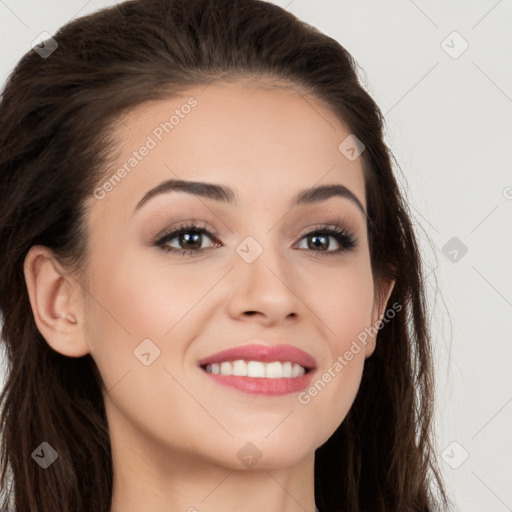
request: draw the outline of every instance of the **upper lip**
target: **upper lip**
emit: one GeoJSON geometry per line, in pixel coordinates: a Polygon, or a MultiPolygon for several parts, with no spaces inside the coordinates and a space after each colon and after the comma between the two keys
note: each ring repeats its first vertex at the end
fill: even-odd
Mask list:
{"type": "Polygon", "coordinates": [[[289,361],[293,363],[298,364],[306,369],[310,370],[316,367],[316,361],[311,355],[289,344],[270,345],[259,343],[252,343],[236,347],[219,352],[204,358],[199,361],[200,366],[216,363],[239,360],[269,362],[276,361],[285,362],[289,361]]]}

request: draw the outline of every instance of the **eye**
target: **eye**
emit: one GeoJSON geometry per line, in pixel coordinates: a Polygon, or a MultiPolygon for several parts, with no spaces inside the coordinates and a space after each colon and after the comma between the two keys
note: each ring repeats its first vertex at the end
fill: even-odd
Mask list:
{"type": "Polygon", "coordinates": [[[343,228],[341,226],[331,227],[325,226],[305,234],[300,240],[306,242],[306,247],[300,247],[305,248],[308,252],[319,253],[326,253],[322,256],[333,256],[350,250],[357,246],[357,241],[355,237],[343,228]],[[328,248],[331,246],[330,239],[334,239],[339,247],[334,250],[328,248]]]}
{"type": "Polygon", "coordinates": [[[166,233],[154,244],[163,248],[166,252],[184,255],[197,255],[203,252],[205,249],[201,247],[203,240],[205,236],[211,240],[216,240],[216,235],[206,228],[206,224],[202,227],[192,224],[185,224],[178,227],[169,232],[166,233]],[[177,239],[178,248],[169,245],[172,240],[177,239]]]}
{"type": "MultiPolygon", "coordinates": [[[[212,241],[218,242],[218,235],[206,228],[206,224],[202,227],[195,224],[185,224],[163,234],[154,244],[167,252],[184,256],[188,255],[193,256],[199,256],[206,250],[215,247],[219,247],[223,244],[216,243],[206,248],[202,247],[205,237],[212,241]],[[176,239],[175,245],[170,244],[176,239]]],[[[302,236],[300,242],[306,242],[306,247],[298,247],[310,253],[314,253],[315,257],[322,256],[334,256],[352,250],[358,243],[356,237],[340,226],[323,226],[313,231],[311,231],[302,236]],[[334,239],[339,248],[336,249],[330,249],[331,244],[330,239],[334,239]]]]}

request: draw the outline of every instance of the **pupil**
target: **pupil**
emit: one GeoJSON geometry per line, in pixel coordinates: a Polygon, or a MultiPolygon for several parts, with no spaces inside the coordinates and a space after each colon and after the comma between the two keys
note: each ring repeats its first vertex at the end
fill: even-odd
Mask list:
{"type": "Polygon", "coordinates": [[[319,239],[323,240],[323,245],[322,242],[318,243],[313,243],[309,244],[309,247],[312,248],[317,248],[323,246],[323,249],[327,249],[328,243],[327,237],[315,235],[310,238],[314,240],[319,240],[319,239]]]}
{"type": "Polygon", "coordinates": [[[193,239],[195,238],[195,245],[193,242],[192,244],[188,243],[186,245],[190,246],[187,248],[191,248],[195,249],[200,248],[201,243],[200,242],[200,233],[196,233],[192,235],[187,234],[183,234],[182,236],[185,241],[189,242],[193,239]]]}

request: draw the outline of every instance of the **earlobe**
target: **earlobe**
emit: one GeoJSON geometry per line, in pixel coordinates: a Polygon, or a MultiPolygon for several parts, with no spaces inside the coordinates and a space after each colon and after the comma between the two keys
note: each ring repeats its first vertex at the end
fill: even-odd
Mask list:
{"type": "Polygon", "coordinates": [[[56,351],[68,357],[80,357],[89,353],[89,348],[84,335],[83,322],[79,321],[82,308],[76,283],[61,271],[51,250],[41,245],[34,245],[28,252],[24,262],[24,274],[33,315],[37,328],[48,344],[56,351]]]}
{"type": "Polygon", "coordinates": [[[390,280],[380,286],[375,295],[372,313],[371,334],[368,336],[366,346],[366,357],[371,356],[376,347],[377,338],[379,326],[386,313],[386,307],[395,285],[396,280],[390,280]]]}

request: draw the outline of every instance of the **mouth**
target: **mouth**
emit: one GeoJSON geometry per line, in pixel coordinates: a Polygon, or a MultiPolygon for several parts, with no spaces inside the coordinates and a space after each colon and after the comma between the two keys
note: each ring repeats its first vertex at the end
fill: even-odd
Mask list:
{"type": "Polygon", "coordinates": [[[290,345],[276,345],[272,346],[254,343],[219,352],[199,361],[198,365],[205,373],[217,383],[234,388],[241,392],[263,394],[269,396],[283,395],[304,389],[309,383],[316,367],[316,361],[310,354],[290,345]]]}

